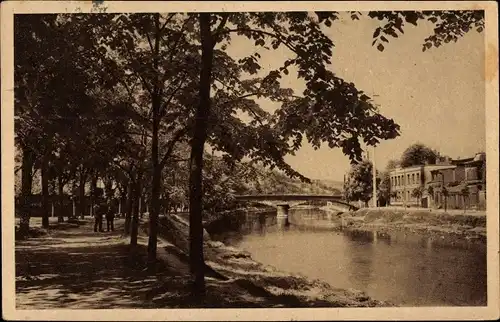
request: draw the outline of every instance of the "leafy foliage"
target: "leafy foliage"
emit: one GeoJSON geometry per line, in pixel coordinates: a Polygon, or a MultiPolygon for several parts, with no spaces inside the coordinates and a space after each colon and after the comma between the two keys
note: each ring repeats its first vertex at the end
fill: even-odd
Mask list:
{"type": "Polygon", "coordinates": [[[400,166],[400,161],[398,160],[389,160],[386,166],[386,170],[388,170],[389,171],[394,169],[400,166]]]}
{"type": "MultiPolygon", "coordinates": [[[[212,14],[214,25],[219,25],[214,30],[213,35],[222,48],[229,44],[231,34],[243,36],[254,42],[256,47],[268,50],[285,47],[292,56],[284,60],[282,67],[270,71],[266,76],[248,81],[236,81],[236,91],[240,97],[264,97],[282,104],[280,108],[270,117],[261,111],[254,111],[255,105],[248,101],[242,106],[234,105],[231,109],[245,108],[255,119],[248,127],[236,119],[232,119],[232,125],[223,126],[220,118],[215,133],[226,133],[225,145],[236,141],[230,139],[232,133],[240,139],[235,142],[244,142],[235,149],[234,143],[230,149],[231,155],[239,158],[247,156],[268,166],[277,167],[289,175],[307,181],[307,179],[289,167],[284,161],[284,155],[297,151],[301,146],[303,137],[317,149],[324,143],[331,147],[339,147],[353,160],[361,160],[360,138],[368,145],[375,145],[382,139],[389,139],[397,136],[399,128],[393,121],[379,114],[368,96],[355,88],[354,84],[344,81],[329,70],[330,58],[332,54],[333,42],[320,30],[324,26],[329,26],[336,18],[336,12],[310,14],[303,12],[268,12],[264,13],[238,13],[212,14]],[[297,70],[297,77],[305,82],[306,88],[300,97],[291,90],[280,88],[279,81],[283,75],[288,75],[292,67],[297,70]]],[[[260,70],[260,55],[253,53],[239,61],[242,70],[251,76],[260,70]]],[[[232,115],[228,112],[225,117],[232,115]]]]}
{"type": "Polygon", "coordinates": [[[431,196],[433,197],[434,195],[434,187],[431,185],[430,184],[427,188],[427,193],[431,196]]]}
{"type": "Polygon", "coordinates": [[[377,47],[378,51],[383,51],[385,47],[384,43],[389,43],[388,37],[397,38],[403,34],[405,26],[408,23],[417,27],[419,20],[427,20],[435,25],[433,34],[424,39],[422,50],[424,52],[432,47],[439,47],[444,43],[455,42],[466,33],[474,29],[478,32],[484,31],[484,10],[454,11],[371,11],[367,14],[371,18],[376,19],[385,24],[376,28],[373,34],[373,40],[372,45],[377,47]]]}
{"type": "Polygon", "coordinates": [[[412,190],[412,196],[418,199],[422,197],[424,190],[425,189],[421,186],[417,187],[412,190]]]}
{"type": "Polygon", "coordinates": [[[372,198],[373,179],[372,178],[372,170],[373,164],[368,160],[364,160],[359,163],[352,166],[349,172],[345,187],[344,188],[344,196],[347,200],[352,201],[362,201],[366,203],[372,198]]]}
{"type": "Polygon", "coordinates": [[[391,185],[390,176],[388,171],[384,171],[379,173],[378,172],[377,185],[377,196],[379,200],[386,204],[390,201],[391,195],[391,185]]]}
{"type": "Polygon", "coordinates": [[[435,151],[424,145],[420,143],[415,143],[406,149],[403,153],[400,163],[402,167],[407,167],[417,165],[423,165],[427,163],[431,164],[435,164],[437,155],[435,151]]]}

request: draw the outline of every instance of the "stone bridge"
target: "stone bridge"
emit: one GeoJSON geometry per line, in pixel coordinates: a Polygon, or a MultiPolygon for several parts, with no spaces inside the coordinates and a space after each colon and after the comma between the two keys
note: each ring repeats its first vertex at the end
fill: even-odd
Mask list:
{"type": "Polygon", "coordinates": [[[308,201],[314,201],[318,200],[322,201],[326,201],[330,203],[334,206],[345,211],[354,210],[359,208],[343,200],[340,195],[328,195],[296,194],[263,194],[261,195],[240,195],[236,196],[236,200],[243,201],[250,201],[275,207],[278,211],[278,216],[286,216],[290,207],[296,206],[304,203],[308,201]]]}

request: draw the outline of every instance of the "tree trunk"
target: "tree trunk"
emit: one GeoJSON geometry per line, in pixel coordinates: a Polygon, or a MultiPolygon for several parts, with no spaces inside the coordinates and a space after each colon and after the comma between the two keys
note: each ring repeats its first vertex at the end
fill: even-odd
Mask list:
{"type": "Polygon", "coordinates": [[[165,215],[169,215],[171,213],[172,205],[170,199],[168,195],[165,195],[163,199],[163,203],[165,211],[165,215]]]}
{"type": "Polygon", "coordinates": [[[85,191],[86,175],[85,170],[82,166],[81,172],[80,170],[79,185],[79,214],[81,219],[84,219],[85,213],[85,207],[86,203],[85,196],[85,191]]]}
{"type": "Polygon", "coordinates": [[[63,191],[64,189],[64,185],[63,180],[61,176],[59,176],[58,179],[58,187],[59,205],[58,218],[58,222],[64,222],[64,195],[63,191]]]}
{"type": "Polygon", "coordinates": [[[203,239],[202,212],[203,207],[202,192],[203,185],[202,180],[203,159],[204,147],[207,135],[207,127],[210,114],[211,103],[210,98],[211,74],[213,59],[213,42],[210,27],[211,14],[202,12],[199,16],[202,53],[202,61],[200,74],[199,103],[197,107],[194,128],[194,132],[191,146],[189,188],[189,199],[190,205],[189,209],[190,261],[190,271],[194,276],[193,291],[194,295],[201,295],[205,294],[203,239]]]}
{"type": "Polygon", "coordinates": [[[139,209],[141,193],[141,177],[140,173],[137,177],[137,181],[135,182],[134,189],[134,209],[132,218],[131,223],[131,235],[130,244],[134,246],[137,245],[138,232],[139,220],[139,213],[140,209],[139,209]]]}
{"type": "Polygon", "coordinates": [[[113,182],[111,178],[107,176],[106,176],[102,179],[104,179],[104,192],[106,196],[106,197],[113,198],[113,192],[112,185],[113,187],[113,182]]]}
{"type": "Polygon", "coordinates": [[[22,174],[20,206],[21,208],[19,230],[22,236],[29,232],[30,219],[31,215],[31,202],[33,175],[34,154],[32,150],[26,147],[23,147],[22,156],[22,174]]]}
{"type": "Polygon", "coordinates": [[[41,172],[42,190],[42,227],[48,229],[49,227],[49,219],[50,214],[49,206],[50,208],[49,191],[49,172],[48,156],[44,155],[42,158],[41,172]]]}
{"type": "Polygon", "coordinates": [[[160,201],[159,196],[160,194],[161,170],[158,158],[158,136],[159,114],[158,116],[159,108],[159,102],[155,99],[153,109],[153,121],[152,154],[152,160],[153,172],[152,181],[151,202],[151,206],[149,210],[149,229],[148,252],[148,266],[152,265],[156,262],[157,244],[158,224],[158,220],[160,209],[160,201]]]}
{"type": "Polygon", "coordinates": [[[133,185],[133,180],[130,180],[127,185],[127,197],[126,202],[124,232],[127,237],[130,233],[131,225],[131,221],[133,210],[133,200],[134,196],[133,185]]]}
{"type": "MultiPolygon", "coordinates": [[[[160,82],[158,73],[156,75],[156,79],[152,96],[152,114],[153,118],[152,139],[151,158],[153,171],[152,176],[152,187],[150,199],[151,205],[147,211],[149,214],[149,228],[148,251],[148,267],[151,267],[156,261],[157,246],[158,220],[160,210],[161,166],[159,162],[158,151],[158,143],[160,116],[161,99],[160,96],[160,86],[164,86],[158,82],[160,82]]],[[[155,36],[153,64],[153,68],[157,71],[158,67],[160,36],[160,14],[155,14],[155,36]]]]}
{"type": "Polygon", "coordinates": [[[91,176],[90,196],[90,214],[92,215],[96,215],[94,214],[93,213],[94,205],[96,201],[96,194],[98,177],[97,172],[96,170],[93,170],[91,176]]]}

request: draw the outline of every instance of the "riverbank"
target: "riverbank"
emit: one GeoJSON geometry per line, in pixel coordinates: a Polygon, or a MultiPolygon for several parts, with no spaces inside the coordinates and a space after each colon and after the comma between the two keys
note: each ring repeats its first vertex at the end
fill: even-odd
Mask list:
{"type": "Polygon", "coordinates": [[[142,223],[137,247],[130,247],[128,238],[122,237],[123,219],[116,220],[116,232],[93,233],[92,220],[86,219],[75,225],[57,229],[49,229],[45,235],[16,242],[16,308],[21,309],[65,309],[69,308],[88,309],[113,308],[188,308],[205,307],[209,308],[250,307],[361,307],[388,306],[388,303],[372,300],[359,291],[336,289],[325,283],[309,280],[303,277],[284,273],[256,262],[245,252],[211,240],[207,234],[205,238],[205,254],[207,266],[206,288],[208,295],[202,300],[192,298],[190,294],[190,276],[186,249],[187,243],[187,224],[178,216],[170,216],[174,233],[164,231],[158,242],[158,263],[153,270],[145,270],[147,247],[146,223],[142,223]],[[175,242],[168,240],[168,234],[175,242]]]}
{"type": "MultiPolygon", "coordinates": [[[[357,211],[344,213],[340,216],[341,220],[341,224],[344,229],[360,230],[384,232],[399,231],[408,231],[424,235],[439,235],[440,237],[484,243],[486,242],[486,213],[477,211],[464,212],[462,211],[450,211],[446,212],[438,210],[422,209],[414,209],[394,208],[388,207],[386,208],[365,208],[357,211]]],[[[329,210],[332,212],[339,212],[336,210],[329,210]]],[[[329,211],[325,206],[323,210],[329,211]]]]}
{"type": "MultiPolygon", "coordinates": [[[[208,233],[204,230],[204,242],[205,258],[207,266],[207,275],[214,281],[221,280],[219,285],[223,285],[228,297],[237,298],[242,296],[249,301],[242,306],[275,307],[369,307],[392,306],[390,303],[369,298],[365,293],[354,289],[347,290],[335,288],[319,280],[312,280],[300,275],[282,272],[272,267],[264,265],[252,259],[249,253],[216,241],[212,241],[208,233]]],[[[170,244],[169,248],[175,247],[177,252],[181,253],[187,264],[188,240],[188,224],[184,219],[177,216],[162,217],[160,237],[163,243],[170,244]]],[[[144,225],[143,230],[148,230],[144,225]]]]}

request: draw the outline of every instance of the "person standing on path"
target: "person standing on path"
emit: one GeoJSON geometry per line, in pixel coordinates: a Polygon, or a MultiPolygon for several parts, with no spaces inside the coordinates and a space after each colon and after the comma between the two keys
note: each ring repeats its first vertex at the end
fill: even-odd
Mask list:
{"type": "Polygon", "coordinates": [[[107,206],[108,208],[106,213],[107,229],[108,233],[111,229],[111,231],[114,231],[114,219],[115,215],[114,210],[112,206],[112,202],[111,198],[108,198],[107,206]]]}
{"type": "Polygon", "coordinates": [[[93,213],[95,218],[94,231],[95,232],[103,232],[103,226],[102,228],[103,221],[103,217],[108,211],[108,206],[106,201],[102,196],[103,193],[102,190],[97,190],[96,193],[96,204],[94,205],[94,209],[93,213]]]}

